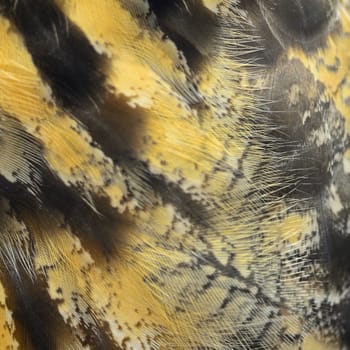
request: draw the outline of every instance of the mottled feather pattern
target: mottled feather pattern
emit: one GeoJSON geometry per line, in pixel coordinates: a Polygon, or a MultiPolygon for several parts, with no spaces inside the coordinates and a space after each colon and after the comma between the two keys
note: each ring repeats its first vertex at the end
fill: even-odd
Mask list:
{"type": "Polygon", "coordinates": [[[184,349],[201,350],[267,350],[271,349],[334,350],[350,349],[350,2],[346,0],[0,0],[0,349],[49,350],[107,349],[144,350],[184,349]]]}

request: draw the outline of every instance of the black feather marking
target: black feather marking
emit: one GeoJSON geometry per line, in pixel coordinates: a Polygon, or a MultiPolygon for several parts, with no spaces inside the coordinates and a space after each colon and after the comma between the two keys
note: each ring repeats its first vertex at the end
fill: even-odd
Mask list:
{"type": "Polygon", "coordinates": [[[273,0],[261,1],[257,0],[262,14],[275,37],[284,47],[289,45],[298,44],[302,45],[304,49],[311,50],[318,47],[324,43],[332,24],[336,12],[337,0],[273,0]]]}
{"type": "Polygon", "coordinates": [[[183,52],[189,66],[192,70],[197,71],[205,60],[210,51],[210,47],[213,42],[214,34],[217,29],[217,19],[214,13],[210,12],[199,0],[189,1],[185,5],[183,1],[175,1],[149,0],[150,10],[155,14],[158,23],[163,32],[176,44],[177,48],[183,52]]]}
{"type": "Polygon", "coordinates": [[[210,214],[205,204],[199,201],[192,199],[190,194],[184,192],[178,185],[171,183],[167,183],[163,177],[155,175],[149,177],[152,186],[155,190],[161,197],[164,204],[169,203],[173,204],[177,209],[179,213],[183,215],[183,217],[187,218],[195,225],[202,228],[210,228],[210,214]]]}
{"type": "Polygon", "coordinates": [[[27,48],[31,55],[35,64],[44,78],[51,86],[56,98],[65,108],[72,109],[82,105],[82,103],[93,104],[90,100],[102,88],[103,78],[100,69],[103,64],[103,57],[96,53],[89,42],[79,29],[69,21],[53,2],[49,0],[20,0],[16,1],[8,0],[0,0],[1,11],[13,23],[23,36],[27,48]]]}
{"type": "Polygon", "coordinates": [[[270,136],[276,141],[267,144],[274,159],[274,167],[280,174],[281,182],[284,186],[283,192],[293,198],[314,199],[317,194],[324,190],[331,179],[331,170],[335,163],[331,160],[343,147],[344,123],[343,118],[332,101],[320,101],[319,96],[324,92],[325,88],[320,82],[315,81],[314,77],[299,61],[295,60],[281,60],[271,75],[271,82],[269,83],[272,87],[267,93],[267,99],[273,101],[270,107],[269,116],[271,124],[270,136]],[[326,124],[329,131],[324,132],[326,124]]]}
{"type": "Polygon", "coordinates": [[[340,325],[336,323],[336,329],[341,329],[341,334],[342,334],[341,338],[342,344],[347,349],[350,345],[350,299],[348,295],[348,299],[345,302],[341,303],[338,307],[337,314],[338,318],[340,314],[340,325]]]}
{"type": "MultiPolygon", "coordinates": [[[[42,278],[32,281],[24,271],[19,270],[19,274],[14,272],[9,274],[5,279],[5,285],[8,296],[8,303],[10,308],[13,312],[15,322],[20,325],[35,350],[57,350],[62,349],[61,344],[61,339],[73,342],[69,338],[77,337],[72,332],[72,330],[65,322],[57,309],[60,300],[52,300],[47,292],[45,282],[42,278]]],[[[95,350],[104,349],[108,350],[117,349],[115,344],[108,334],[109,331],[106,325],[97,325],[91,330],[89,326],[82,324],[81,326],[87,335],[86,339],[81,343],[88,345],[95,350]]],[[[80,342],[80,340],[75,341],[80,342]]]]}
{"type": "MultiPolygon", "coordinates": [[[[243,24],[245,31],[252,36],[252,40],[247,39],[247,46],[257,49],[252,51],[252,53],[244,53],[240,57],[243,61],[252,60],[258,64],[262,64],[268,66],[274,64],[283,51],[281,44],[277,41],[261,13],[259,6],[256,0],[242,0],[239,5],[242,9],[246,11],[249,20],[252,23],[251,27],[248,22],[243,24]]],[[[238,29],[242,31],[242,28],[238,29]]]]}
{"type": "Polygon", "coordinates": [[[67,224],[69,224],[75,234],[81,239],[84,246],[91,254],[95,258],[96,250],[106,256],[117,250],[118,224],[119,216],[102,198],[93,198],[95,206],[98,212],[94,211],[84,200],[78,191],[72,190],[66,187],[60,180],[49,174],[45,174],[45,180],[43,184],[43,204],[47,209],[57,211],[63,214],[67,224]]]}
{"type": "Polygon", "coordinates": [[[44,282],[39,280],[33,281],[29,277],[20,267],[18,270],[9,273],[5,276],[0,277],[4,283],[7,293],[7,299],[9,307],[13,312],[15,323],[20,325],[28,338],[34,349],[39,350],[57,349],[56,340],[57,334],[72,334],[69,328],[64,322],[61,316],[57,311],[57,303],[50,298],[46,291],[44,282]]]}

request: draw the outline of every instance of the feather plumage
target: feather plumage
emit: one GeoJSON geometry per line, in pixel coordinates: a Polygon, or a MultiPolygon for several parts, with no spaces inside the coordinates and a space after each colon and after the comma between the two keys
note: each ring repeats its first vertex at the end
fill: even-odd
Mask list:
{"type": "Polygon", "coordinates": [[[350,345],[349,296],[350,122],[350,26],[348,1],[314,0],[295,1],[185,0],[168,1],[148,0],[0,0],[0,264],[0,349],[279,349],[339,349],[350,345]]]}

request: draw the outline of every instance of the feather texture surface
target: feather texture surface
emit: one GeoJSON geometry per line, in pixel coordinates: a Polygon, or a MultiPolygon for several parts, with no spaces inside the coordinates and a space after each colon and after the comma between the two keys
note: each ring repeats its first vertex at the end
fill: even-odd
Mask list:
{"type": "Polygon", "coordinates": [[[0,349],[57,350],[99,349],[136,350],[191,349],[195,350],[348,349],[350,345],[350,3],[346,0],[0,0],[0,349]]]}

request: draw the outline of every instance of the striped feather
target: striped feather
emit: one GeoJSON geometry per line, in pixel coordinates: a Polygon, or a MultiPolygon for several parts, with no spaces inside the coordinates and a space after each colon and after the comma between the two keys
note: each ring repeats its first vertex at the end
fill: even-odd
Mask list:
{"type": "Polygon", "coordinates": [[[349,295],[350,173],[350,55],[350,20],[348,0],[248,0],[147,0],[0,0],[0,263],[0,349],[149,349],[237,350],[250,349],[342,349],[350,347],[349,295]]]}

